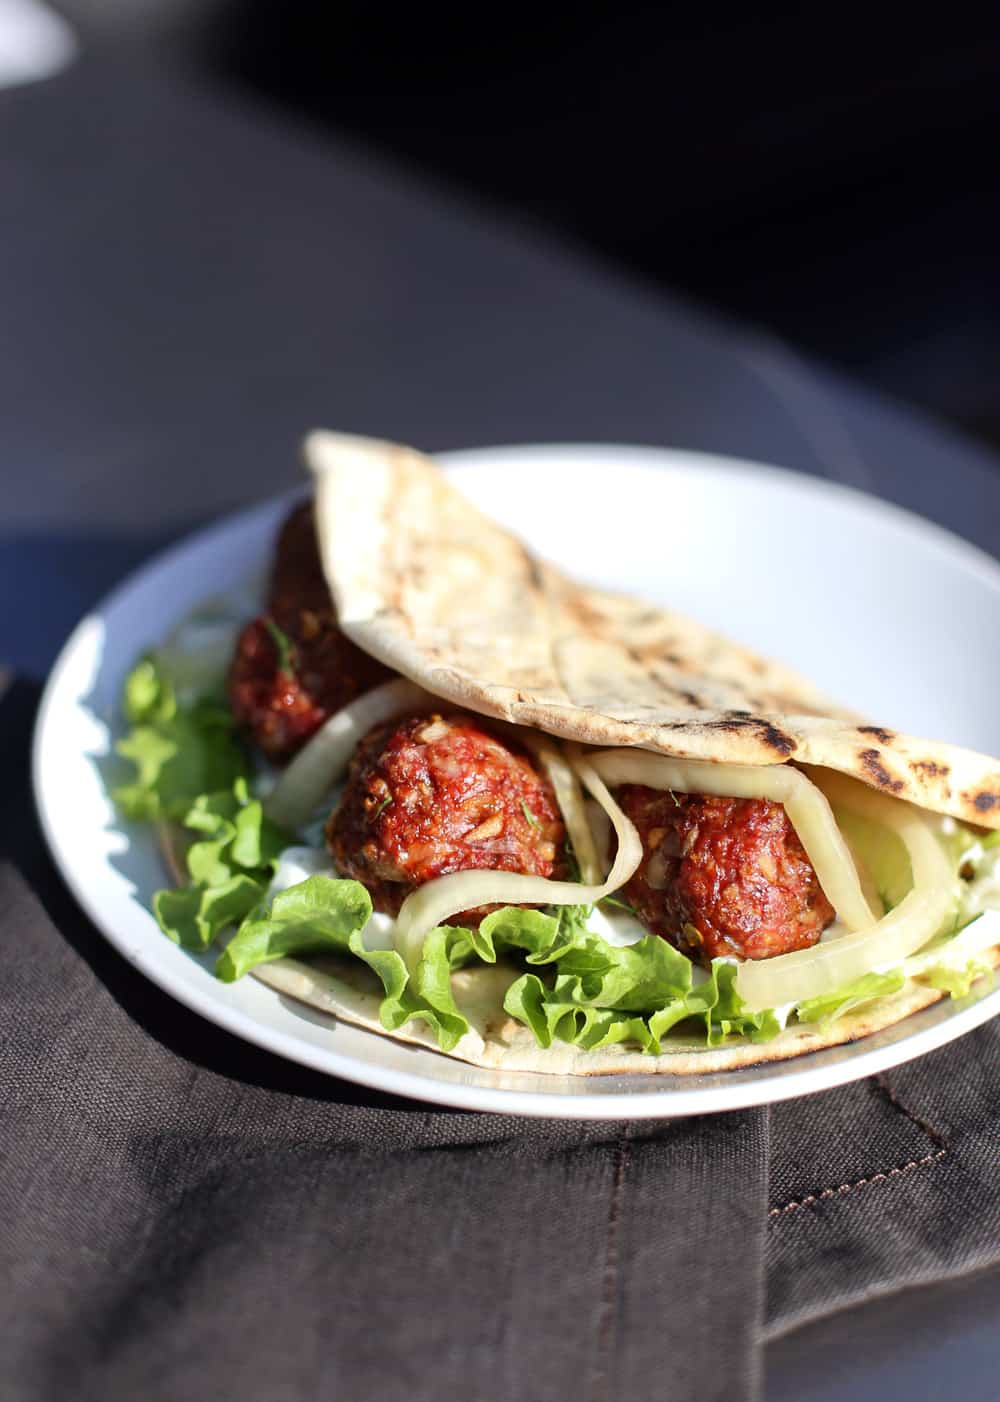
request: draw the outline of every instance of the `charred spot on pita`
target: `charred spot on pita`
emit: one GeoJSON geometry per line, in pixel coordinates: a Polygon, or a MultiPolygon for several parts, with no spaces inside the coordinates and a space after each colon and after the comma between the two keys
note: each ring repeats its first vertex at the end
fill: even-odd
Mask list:
{"type": "Polygon", "coordinates": [[[884,764],[878,750],[869,749],[859,752],[859,758],[866,773],[879,787],[898,793],[904,786],[903,781],[894,778],[884,764]]]}
{"type": "Polygon", "coordinates": [[[889,744],[895,739],[895,733],[882,727],[871,725],[864,725],[858,727],[859,734],[867,735],[876,739],[883,744],[889,744]]]}
{"type": "Polygon", "coordinates": [[[704,728],[729,733],[735,733],[747,729],[756,731],[761,741],[777,753],[785,757],[791,755],[797,748],[796,741],[771,722],[747,713],[729,711],[722,719],[703,722],[704,728]]]}
{"type": "Polygon", "coordinates": [[[950,766],[930,759],[910,761],[910,769],[930,779],[942,779],[947,777],[950,772],[950,766]]]}
{"type": "Polygon", "coordinates": [[[995,808],[1000,806],[1000,794],[987,791],[983,791],[975,795],[973,800],[973,804],[977,811],[983,813],[991,812],[995,808]]]}
{"type": "Polygon", "coordinates": [[[760,739],[776,752],[784,756],[792,755],[797,747],[796,741],[771,722],[763,719],[759,719],[752,722],[758,731],[760,739]]]}

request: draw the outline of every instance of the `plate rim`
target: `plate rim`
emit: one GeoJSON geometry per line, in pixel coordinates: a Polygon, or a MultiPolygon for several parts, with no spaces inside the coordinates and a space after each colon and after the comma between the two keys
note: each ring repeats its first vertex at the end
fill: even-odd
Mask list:
{"type": "MultiPolygon", "coordinates": [[[[665,1075],[640,1095],[587,1089],[576,1094],[460,1084],[377,1064],[319,1046],[261,1022],[249,1012],[217,1001],[208,991],[175,980],[105,919],[100,903],[74,861],[45,796],[45,740],[57,711],[65,681],[95,616],[115,608],[148,572],[162,568],[224,527],[247,525],[255,515],[273,512],[280,502],[303,494],[300,485],[216,517],[148,557],[96,603],[69,633],[48,675],[36,717],[31,744],[31,778],[35,808],[49,852],[63,880],[99,934],[161,991],[230,1033],[286,1059],[363,1086],[416,1101],[455,1108],[540,1117],[607,1120],[658,1119],[717,1113],[798,1098],[865,1078],[924,1055],[968,1033],[1000,1012],[1000,986],[979,996],[974,1003],[884,1046],[866,1047],[866,1038],[850,1044],[851,1053],[830,1062],[816,1062],[835,1047],[773,1064],[778,1071],[743,1080],[740,1072],[759,1070],[762,1064],[713,1074],[732,1078],[731,1082],[709,1086],[693,1084],[694,1078],[665,1075]]],[[[435,460],[461,474],[463,467],[499,465],[520,459],[547,457],[554,463],[588,456],[595,460],[614,455],[654,468],[674,467],[778,479],[790,489],[822,497],[837,496],[861,511],[885,513],[1000,591],[1000,565],[984,550],[916,512],[858,488],[780,466],[679,447],[561,442],[500,445],[435,454],[435,460]]]]}

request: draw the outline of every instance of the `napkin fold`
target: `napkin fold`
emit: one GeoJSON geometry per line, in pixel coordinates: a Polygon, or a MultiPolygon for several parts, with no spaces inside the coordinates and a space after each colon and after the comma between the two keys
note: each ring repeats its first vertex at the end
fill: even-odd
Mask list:
{"type": "Polygon", "coordinates": [[[600,1399],[632,1395],[741,1401],[759,1396],[763,1340],[848,1303],[985,1266],[1000,1257],[995,1175],[998,1036],[994,1025],[889,1076],[775,1107],[673,1123],[544,1121],[431,1109],[335,1081],[243,1043],[176,1004],[127,965],[80,913],[46,857],[28,796],[27,747],[37,690],[15,681],[0,703],[0,756],[7,781],[0,803],[0,925],[5,962],[0,1001],[0,1370],[10,1399],[238,1396],[248,1401],[329,1396],[439,1401],[442,1396],[600,1399]]]}

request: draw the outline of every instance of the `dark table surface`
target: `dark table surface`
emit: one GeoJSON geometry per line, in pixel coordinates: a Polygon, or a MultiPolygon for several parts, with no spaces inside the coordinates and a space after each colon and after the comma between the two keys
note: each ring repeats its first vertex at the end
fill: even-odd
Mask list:
{"type": "MultiPolygon", "coordinates": [[[[31,599],[0,620],[0,661],[28,676],[42,676],[67,630],[93,600],[154,548],[186,528],[297,480],[296,444],[304,428],[318,424],[408,440],[430,450],[517,441],[624,441],[692,447],[764,460],[857,486],[918,511],[993,552],[1000,521],[1000,469],[994,457],[909,408],[887,404],[744,326],[720,322],[494,219],[355,150],[237,99],[168,77],[85,61],[55,80],[0,94],[0,454],[4,486],[0,535],[0,589],[10,599],[30,577],[31,599]]],[[[1000,1277],[989,1273],[876,1301],[800,1328],[768,1345],[767,1398],[934,1398],[953,1388],[968,1402],[994,1397],[1000,1347],[995,1327],[1000,1277]]]]}

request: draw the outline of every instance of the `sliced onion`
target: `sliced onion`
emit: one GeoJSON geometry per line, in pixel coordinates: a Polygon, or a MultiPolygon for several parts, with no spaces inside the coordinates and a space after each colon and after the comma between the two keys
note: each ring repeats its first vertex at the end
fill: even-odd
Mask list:
{"type": "Polygon", "coordinates": [[[527,731],[522,731],[517,737],[538,759],[552,785],[580,871],[582,882],[597,885],[600,881],[600,863],[578,775],[567,758],[550,739],[527,731]]]}
{"type": "Polygon", "coordinates": [[[294,831],[310,820],[323,799],[346,769],[358,742],[375,725],[402,715],[440,707],[440,701],[412,682],[400,677],[362,695],[334,715],[316,732],[283,772],[275,787],[263,802],[266,815],[278,825],[294,831]]]}
{"type": "Polygon", "coordinates": [[[871,928],[825,939],[814,947],[767,959],[740,963],[735,986],[751,1011],[828,994],[880,967],[892,968],[914,953],[937,934],[955,907],[956,885],[952,865],[936,837],[929,817],[910,805],[878,793],[857,782],[828,771],[814,772],[829,799],[846,809],[895,831],[908,849],[914,886],[899,904],[871,928]]]}
{"type": "Polygon", "coordinates": [[[846,842],[859,877],[861,888],[867,902],[871,910],[877,913],[880,920],[885,912],[883,899],[879,892],[874,878],[855,841],[845,835],[846,842]]]}
{"type": "Polygon", "coordinates": [[[642,846],[638,831],[622,811],[590,764],[581,759],[572,763],[582,782],[608,815],[615,830],[618,847],[613,867],[603,883],[587,885],[510,872],[491,870],[470,870],[443,876],[424,884],[407,897],[398,915],[394,937],[396,948],[411,969],[415,968],[427,933],[459,912],[490,904],[513,905],[573,905],[594,903],[613,893],[628,881],[642,861],[642,846]]]}
{"type": "Polygon", "coordinates": [[[674,759],[640,750],[623,748],[606,750],[588,756],[589,763],[610,785],[637,784],[656,789],[739,798],[768,799],[782,804],[815,870],[821,888],[842,921],[853,931],[873,927],[877,917],[866,899],[849,849],[825,796],[803,773],[786,765],[752,766],[674,759]]]}
{"type": "Polygon", "coordinates": [[[612,827],[608,816],[595,800],[589,799],[584,801],[586,814],[597,853],[598,869],[605,870],[610,862],[612,827]]]}

